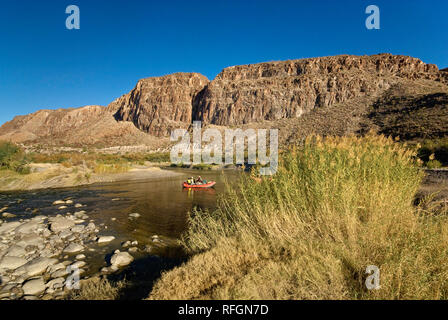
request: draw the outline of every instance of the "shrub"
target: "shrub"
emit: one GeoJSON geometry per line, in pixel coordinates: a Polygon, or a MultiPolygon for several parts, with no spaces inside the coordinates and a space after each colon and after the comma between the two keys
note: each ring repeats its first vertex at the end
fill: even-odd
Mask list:
{"type": "Polygon", "coordinates": [[[442,167],[442,165],[440,161],[436,160],[430,160],[426,163],[426,167],[430,169],[433,169],[442,167]]]}
{"type": "Polygon", "coordinates": [[[20,174],[29,174],[31,171],[28,165],[28,160],[25,154],[22,149],[18,146],[12,143],[8,142],[0,142],[0,169],[7,169],[12,170],[20,174]]]}
{"type": "Polygon", "coordinates": [[[26,164],[21,164],[14,168],[14,170],[18,173],[24,175],[32,173],[31,172],[31,168],[26,164]]]}
{"type": "Polygon", "coordinates": [[[192,168],[192,169],[201,170],[211,170],[213,167],[213,165],[200,163],[200,164],[193,165],[192,168]]]}
{"type": "Polygon", "coordinates": [[[150,153],[145,156],[145,160],[147,161],[154,162],[159,162],[157,163],[164,162],[170,162],[170,153],[150,153]]]}
{"type": "Polygon", "coordinates": [[[114,283],[110,282],[105,278],[94,277],[86,280],[82,280],[81,286],[79,290],[72,290],[70,295],[67,298],[67,300],[115,300],[119,298],[120,290],[124,288],[127,282],[124,280],[114,283]]]}
{"type": "Polygon", "coordinates": [[[425,162],[432,160],[437,160],[443,165],[448,166],[448,137],[443,138],[430,140],[423,140],[421,147],[418,152],[419,158],[425,162]],[[430,155],[434,155],[434,159],[430,159],[430,155]]]}
{"type": "Polygon", "coordinates": [[[22,152],[20,148],[14,144],[9,142],[0,142],[0,166],[3,167],[10,168],[11,163],[16,160],[21,156],[22,152]]]}
{"type": "Polygon", "coordinates": [[[126,164],[111,164],[113,165],[101,164],[102,163],[98,164],[94,167],[94,171],[96,174],[115,173],[123,173],[128,171],[129,170],[129,166],[126,164]]]}

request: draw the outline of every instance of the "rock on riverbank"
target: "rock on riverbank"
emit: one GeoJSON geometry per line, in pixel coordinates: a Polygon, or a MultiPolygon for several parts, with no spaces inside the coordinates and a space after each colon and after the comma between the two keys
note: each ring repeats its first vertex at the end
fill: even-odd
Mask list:
{"type": "Polygon", "coordinates": [[[76,261],[74,255],[76,254],[78,258],[86,258],[81,252],[85,250],[88,245],[96,243],[98,228],[91,222],[86,226],[72,214],[58,215],[54,217],[36,216],[30,219],[24,219],[17,221],[0,223],[0,299],[33,299],[37,298],[54,299],[60,298],[66,293],[65,286],[66,277],[70,275],[75,269],[81,274],[85,271],[86,263],[82,261],[76,261]]]}

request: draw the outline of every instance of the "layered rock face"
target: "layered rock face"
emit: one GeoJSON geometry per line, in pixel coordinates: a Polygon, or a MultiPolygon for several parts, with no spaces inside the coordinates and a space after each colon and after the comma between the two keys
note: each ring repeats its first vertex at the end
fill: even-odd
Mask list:
{"type": "Polygon", "coordinates": [[[442,81],[444,77],[435,65],[427,64],[415,58],[385,54],[370,56],[340,56],[264,63],[226,68],[195,98],[194,114],[193,118],[201,121],[206,124],[227,125],[233,125],[270,120],[275,120],[287,118],[297,118],[315,108],[326,107],[360,97],[375,95],[388,89],[403,78],[412,80],[423,79],[442,81]]]}
{"type": "Polygon", "coordinates": [[[208,84],[208,79],[203,75],[196,73],[175,73],[168,76],[148,78],[140,80],[132,91],[116,100],[108,106],[109,111],[116,109],[115,118],[120,121],[131,121],[139,129],[156,136],[165,136],[170,134],[171,130],[178,128],[183,128],[191,123],[192,119],[192,103],[194,96],[208,84]]]}

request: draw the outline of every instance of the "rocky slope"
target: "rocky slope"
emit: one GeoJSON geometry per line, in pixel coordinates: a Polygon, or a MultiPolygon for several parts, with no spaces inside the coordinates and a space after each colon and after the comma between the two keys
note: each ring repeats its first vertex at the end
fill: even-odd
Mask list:
{"type": "Polygon", "coordinates": [[[243,127],[273,127],[280,128],[282,140],[292,142],[310,133],[333,134],[361,133],[369,129],[410,138],[444,136],[447,132],[446,123],[448,111],[446,96],[448,92],[448,72],[412,57],[381,54],[370,56],[340,56],[282,61],[230,67],[225,69],[212,81],[197,73],[180,73],[140,80],[132,91],[113,101],[108,107],[90,106],[77,109],[42,110],[26,116],[19,116],[0,127],[0,138],[18,142],[63,145],[146,145],[153,146],[166,145],[171,129],[189,127],[193,120],[200,120],[206,125],[225,127],[237,125],[243,127]],[[425,128],[419,135],[420,121],[425,128]],[[413,133],[407,134],[410,129],[413,133]]]}
{"type": "Polygon", "coordinates": [[[378,132],[388,135],[398,136],[403,139],[408,140],[419,138],[428,138],[426,139],[440,138],[448,134],[448,90],[434,90],[434,87],[426,89],[423,93],[415,90],[415,86],[411,88],[410,86],[403,86],[396,85],[390,89],[376,101],[372,106],[368,117],[372,122],[378,132]]]}
{"type": "Polygon", "coordinates": [[[154,138],[145,134],[136,128],[132,123],[126,122],[119,122],[114,119],[113,112],[101,106],[87,106],[74,109],[40,110],[31,114],[23,116],[18,116],[0,127],[0,139],[11,141],[18,143],[29,143],[56,146],[93,146],[126,145],[144,144],[157,146],[157,142],[154,138]]]}
{"type": "Polygon", "coordinates": [[[284,143],[294,143],[311,134],[330,135],[364,134],[371,130],[387,135],[398,136],[402,139],[409,140],[440,137],[448,134],[448,105],[445,100],[448,95],[448,86],[443,83],[426,80],[404,80],[392,85],[389,89],[374,95],[351,99],[343,103],[339,103],[323,108],[315,108],[308,113],[297,119],[286,119],[264,122],[264,125],[280,128],[280,140],[284,143]]]}

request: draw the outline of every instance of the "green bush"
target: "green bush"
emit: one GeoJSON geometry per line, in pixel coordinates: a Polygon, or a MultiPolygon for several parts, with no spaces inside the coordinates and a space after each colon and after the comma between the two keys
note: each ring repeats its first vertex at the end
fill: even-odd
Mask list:
{"type": "Polygon", "coordinates": [[[170,153],[150,153],[145,156],[145,160],[147,161],[154,162],[170,162],[170,153]]]}
{"type": "Polygon", "coordinates": [[[9,142],[0,142],[0,166],[9,168],[10,164],[15,160],[17,160],[17,158],[21,152],[20,148],[14,144],[9,142]]]}
{"type": "Polygon", "coordinates": [[[443,166],[448,166],[448,139],[446,136],[445,138],[429,140],[424,140],[421,145],[418,151],[418,157],[425,163],[431,160],[436,160],[443,166]],[[430,159],[431,155],[434,155],[434,159],[430,159]]]}
{"type": "Polygon", "coordinates": [[[426,167],[430,169],[433,169],[442,167],[442,165],[440,161],[436,160],[430,160],[426,163],[426,167]]]}
{"type": "Polygon", "coordinates": [[[25,154],[22,149],[18,146],[10,142],[0,142],[0,169],[7,169],[15,171],[20,174],[30,174],[30,169],[28,165],[28,160],[25,154]]]}

